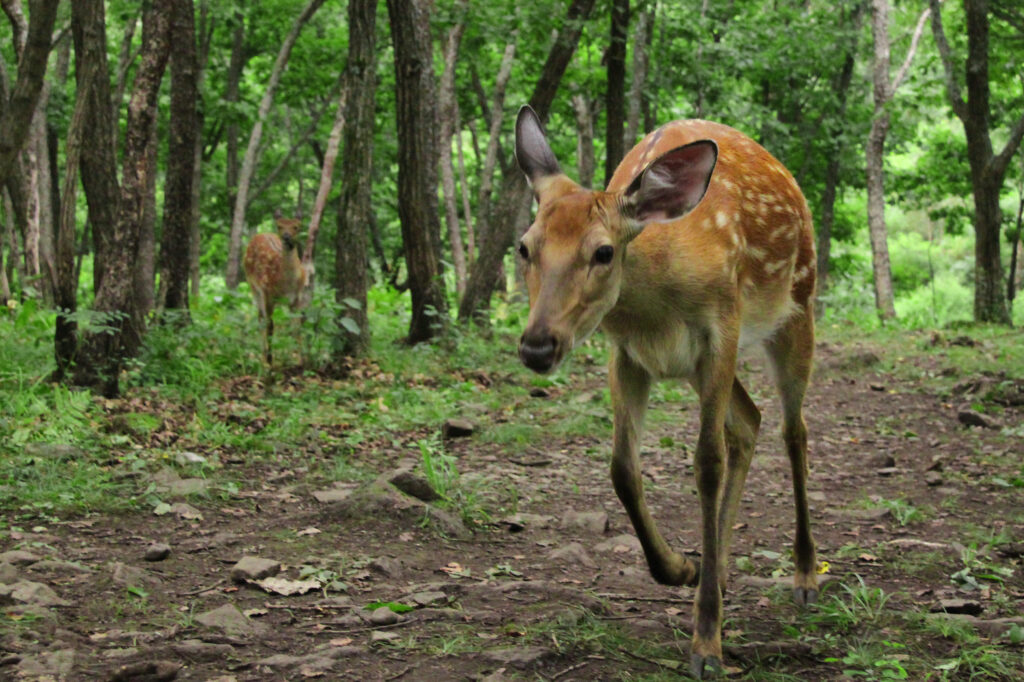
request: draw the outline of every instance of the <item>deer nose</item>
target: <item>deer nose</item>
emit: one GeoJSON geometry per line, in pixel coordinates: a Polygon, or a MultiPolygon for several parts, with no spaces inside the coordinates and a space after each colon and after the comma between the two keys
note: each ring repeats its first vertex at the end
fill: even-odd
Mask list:
{"type": "Polygon", "coordinates": [[[554,335],[546,331],[537,332],[527,331],[521,338],[519,348],[520,359],[525,366],[538,373],[545,373],[551,370],[555,362],[557,344],[554,335]]]}

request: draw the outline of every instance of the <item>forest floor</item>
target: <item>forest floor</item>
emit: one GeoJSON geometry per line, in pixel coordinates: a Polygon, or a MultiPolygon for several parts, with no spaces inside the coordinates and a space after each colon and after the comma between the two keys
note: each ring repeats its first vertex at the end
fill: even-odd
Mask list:
{"type": "MultiPolygon", "coordinates": [[[[0,537],[0,679],[115,680],[538,680],[677,679],[688,668],[693,590],[654,583],[608,477],[608,429],[564,434],[553,423],[567,408],[606,417],[605,369],[581,361],[573,380],[531,390],[525,373],[467,373],[481,394],[518,382],[520,399],[502,408],[454,404],[450,417],[470,420],[474,433],[442,439],[437,427],[362,441],[341,461],[311,438],[279,443],[273,457],[181,441],[188,412],[139,389],[105,405],[106,429],[137,453],[159,444],[164,463],[111,455],[105,465],[121,487],[161,502],[131,510],[12,515],[0,537]],[[529,428],[553,434],[520,447],[479,437],[490,426],[533,415],[529,428]],[[426,504],[389,484],[392,479],[409,490],[428,479],[448,499],[426,504]],[[141,434],[128,415],[150,414],[161,426],[141,434]],[[334,481],[306,474],[335,467],[334,481]],[[192,465],[217,460],[216,471],[192,465]]],[[[811,453],[810,502],[824,589],[819,604],[802,612],[790,602],[792,500],[776,401],[756,359],[746,361],[743,376],[765,417],[735,532],[724,626],[725,673],[749,679],[1014,679],[1024,666],[1024,502],[1024,367],[1003,367],[998,347],[948,333],[898,348],[833,341],[818,342],[816,373],[805,404],[811,453]],[[973,352],[995,371],[981,374],[957,361],[958,352],[973,352]]],[[[696,439],[696,406],[682,390],[662,394],[649,417],[642,457],[647,494],[659,524],[673,548],[694,554],[700,548],[691,452],[696,439]]],[[[288,371],[270,385],[251,375],[226,381],[207,406],[231,427],[258,434],[267,424],[250,409],[270,391],[285,396],[340,379],[288,371]]],[[[65,462],[77,455],[74,447],[35,445],[34,461],[65,462]]],[[[343,440],[351,424],[310,425],[343,440]]],[[[431,390],[431,376],[406,379],[417,390],[431,390]]]]}

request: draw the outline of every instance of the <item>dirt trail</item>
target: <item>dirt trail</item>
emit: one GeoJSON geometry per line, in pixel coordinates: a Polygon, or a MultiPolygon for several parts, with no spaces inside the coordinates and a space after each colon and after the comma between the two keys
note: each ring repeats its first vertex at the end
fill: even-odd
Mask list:
{"type": "MultiPolygon", "coordinates": [[[[425,507],[396,492],[378,494],[343,486],[325,493],[304,482],[299,463],[228,463],[234,477],[249,484],[227,498],[194,496],[162,515],[90,516],[24,524],[0,548],[0,603],[9,615],[0,643],[0,679],[246,680],[281,679],[403,680],[526,679],[590,680],[672,673],[686,668],[692,590],[658,586],[648,575],[639,548],[608,480],[606,439],[576,438],[513,454],[470,437],[448,442],[463,476],[518,490],[519,514],[466,530],[457,519],[441,514],[424,524],[425,507]],[[326,587],[288,597],[232,580],[232,567],[244,556],[261,557],[283,565],[277,577],[293,581],[316,579],[326,587]],[[376,601],[412,606],[404,613],[365,608],[376,601]]],[[[810,436],[812,513],[820,560],[829,562],[828,577],[853,581],[852,573],[893,595],[886,608],[926,612],[942,599],[967,598],[987,621],[1011,615],[1024,594],[1019,555],[999,602],[987,591],[960,592],[949,577],[963,566],[959,546],[970,544],[966,529],[1024,539],[1024,527],[993,512],[1015,499],[996,479],[1018,474],[1001,468],[1008,446],[998,430],[959,424],[960,398],[932,394],[919,383],[882,374],[871,352],[823,346],[807,405],[810,436]],[[914,509],[929,510],[924,521],[902,518],[914,509]]],[[[791,635],[802,619],[772,576],[786,572],[793,525],[787,461],[783,456],[774,396],[756,372],[749,386],[766,417],[736,528],[730,589],[726,597],[725,660],[734,672],[772,670],[810,679],[838,679],[842,669],[823,659],[844,653],[791,635]]],[[[654,514],[674,548],[697,548],[697,523],[690,454],[696,437],[694,407],[659,405],[644,442],[644,470],[654,514]]],[[[401,467],[404,451],[384,447],[360,452],[354,463],[385,474],[401,467]]],[[[599,371],[583,386],[550,390],[549,401],[602,387],[599,371]]],[[[1021,424],[1024,412],[1019,405],[1002,413],[1002,422],[1021,424]]],[[[162,484],[187,493],[191,483],[170,479],[162,484]]],[[[933,655],[953,645],[935,637],[933,655]]],[[[290,583],[268,583],[270,589],[287,590],[290,583]]],[[[842,591],[833,582],[823,597],[842,591]]]]}

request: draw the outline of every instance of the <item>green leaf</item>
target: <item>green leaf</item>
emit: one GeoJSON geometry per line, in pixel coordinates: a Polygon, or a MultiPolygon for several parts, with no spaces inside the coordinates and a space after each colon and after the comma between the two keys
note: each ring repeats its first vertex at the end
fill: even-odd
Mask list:
{"type": "Polygon", "coordinates": [[[348,317],[341,317],[340,322],[341,326],[345,328],[345,330],[354,335],[358,335],[360,332],[360,327],[352,318],[348,317]]]}
{"type": "Polygon", "coordinates": [[[391,602],[377,601],[369,603],[366,608],[370,610],[375,610],[381,607],[388,607],[393,613],[406,613],[415,610],[414,607],[404,604],[396,602],[391,602]]]}

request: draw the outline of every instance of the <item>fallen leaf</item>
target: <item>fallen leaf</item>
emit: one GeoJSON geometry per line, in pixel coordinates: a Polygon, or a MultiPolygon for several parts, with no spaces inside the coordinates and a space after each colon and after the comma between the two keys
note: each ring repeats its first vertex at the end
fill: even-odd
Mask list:
{"type": "Polygon", "coordinates": [[[247,581],[252,584],[256,585],[270,593],[277,594],[284,596],[290,596],[298,594],[303,594],[320,588],[322,584],[317,580],[307,580],[297,581],[273,577],[255,581],[247,581]]]}
{"type": "Polygon", "coordinates": [[[877,556],[867,553],[862,553],[857,557],[859,561],[870,563],[877,562],[880,560],[877,556]]]}
{"type": "Polygon", "coordinates": [[[410,542],[414,540],[414,534],[410,532],[403,532],[398,536],[400,541],[405,542],[410,542]]]}
{"type": "Polygon", "coordinates": [[[676,616],[681,614],[682,610],[675,607],[665,607],[665,613],[670,616],[676,616]]]}
{"type": "Polygon", "coordinates": [[[253,609],[248,609],[243,611],[244,615],[250,618],[258,617],[266,615],[270,612],[266,609],[255,608],[253,609]]]}
{"type": "Polygon", "coordinates": [[[451,562],[446,565],[441,567],[439,570],[443,572],[451,574],[454,573],[463,573],[464,571],[463,567],[459,563],[455,562],[451,562]]]}
{"type": "Polygon", "coordinates": [[[329,643],[331,646],[340,647],[346,646],[352,643],[353,639],[349,637],[342,637],[329,640],[329,643]]]}
{"type": "Polygon", "coordinates": [[[320,529],[313,527],[309,527],[304,529],[297,532],[297,536],[305,536],[319,534],[322,532],[320,529]]]}

